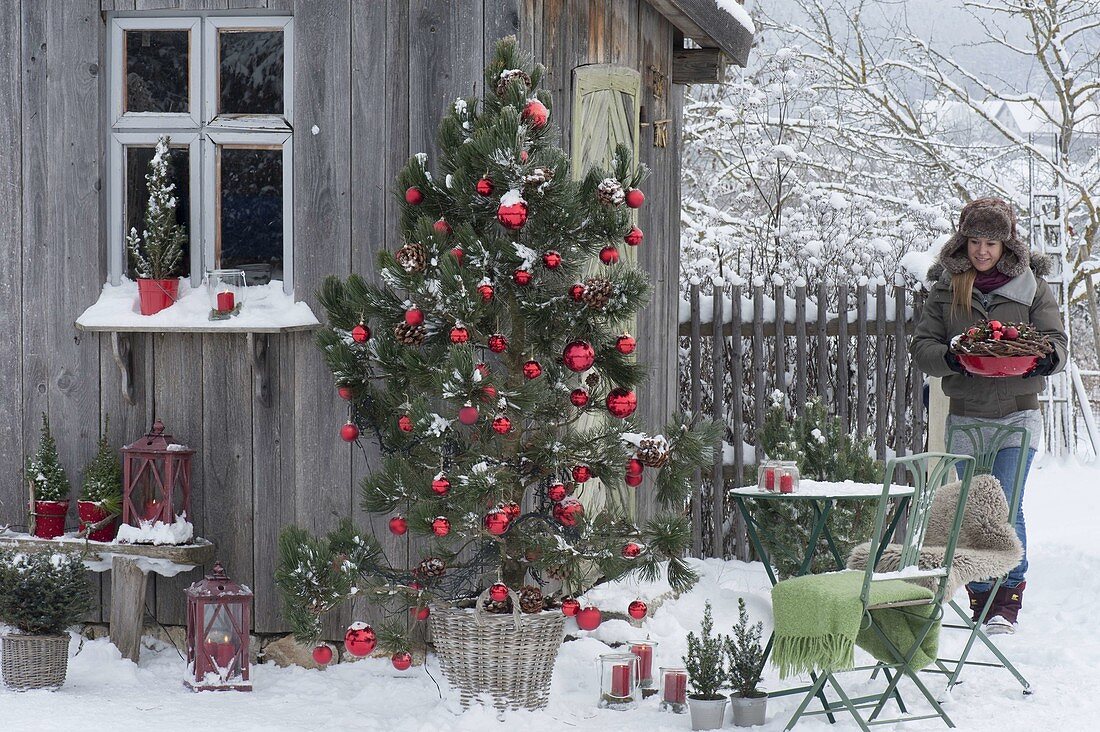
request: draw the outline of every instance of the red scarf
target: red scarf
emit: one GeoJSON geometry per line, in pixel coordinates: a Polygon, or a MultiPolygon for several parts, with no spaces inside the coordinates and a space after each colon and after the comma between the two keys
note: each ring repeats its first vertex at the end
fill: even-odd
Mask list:
{"type": "Polygon", "coordinates": [[[985,295],[1001,287],[1011,281],[1013,278],[995,267],[985,272],[979,272],[976,277],[973,286],[985,295]]]}

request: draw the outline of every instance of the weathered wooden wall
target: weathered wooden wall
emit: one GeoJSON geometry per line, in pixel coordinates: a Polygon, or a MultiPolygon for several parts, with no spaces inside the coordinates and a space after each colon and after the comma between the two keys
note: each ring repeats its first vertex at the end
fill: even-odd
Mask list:
{"type": "MultiPolygon", "coordinates": [[[[655,98],[649,66],[669,76],[674,29],[643,0],[194,0],[0,0],[0,255],[0,318],[10,333],[0,340],[0,476],[0,523],[23,523],[24,490],[17,479],[25,452],[36,444],[40,413],[47,411],[74,486],[92,453],[99,425],[109,413],[111,438],[118,445],[138,437],[157,415],[178,438],[198,449],[192,514],[199,533],[215,541],[231,575],[255,588],[255,629],[266,633],[283,629],[273,577],[278,533],[289,522],[324,531],[350,512],[364,523],[356,488],[369,462],[336,438],[344,410],[309,333],[270,337],[271,397],[268,406],[253,399],[253,377],[244,335],[135,335],[135,403],[124,401],[108,335],[81,334],[72,322],[96,297],[106,274],[103,183],[106,124],[105,28],[108,11],[266,9],[295,14],[295,291],[319,313],[315,292],[324,275],[360,272],[372,278],[375,251],[392,244],[398,216],[390,182],[411,153],[433,150],[436,127],[450,100],[481,91],[482,69],[496,39],[512,33],[548,67],[555,117],[568,145],[572,69],[587,63],[619,63],[641,71],[647,119],[671,119],[668,147],[654,147],[652,126],[641,129],[640,159],[653,169],[639,223],[647,235],[639,256],[657,286],[652,304],[639,322],[639,358],[650,366],[650,382],[640,413],[656,428],[675,407],[679,183],[679,117],[683,90],[669,85],[655,98]]],[[[150,606],[162,623],[183,623],[183,588],[197,573],[150,582],[150,606]]],[[[376,533],[394,555],[408,550],[376,520],[376,533]]],[[[333,637],[351,617],[350,610],[331,622],[333,637]]],[[[640,510],[651,508],[643,489],[640,510]]]]}

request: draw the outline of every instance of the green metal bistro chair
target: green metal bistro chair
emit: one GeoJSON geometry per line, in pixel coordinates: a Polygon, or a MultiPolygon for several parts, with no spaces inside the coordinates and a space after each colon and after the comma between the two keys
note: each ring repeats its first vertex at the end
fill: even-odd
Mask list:
{"type": "Polygon", "coordinates": [[[873,725],[940,717],[950,728],[955,725],[917,673],[920,667],[933,663],[948,577],[975,462],[970,456],[941,453],[925,453],[888,461],[868,556],[879,557],[888,543],[900,556],[897,571],[876,573],[873,561],[864,569],[795,577],[779,583],[773,588],[776,639],[773,658],[782,676],[800,672],[819,674],[785,728],[790,730],[804,714],[831,714],[842,710],[850,713],[862,731],[873,725]],[[941,566],[920,568],[919,563],[933,500],[938,489],[955,479],[955,468],[961,464],[963,477],[955,514],[941,566]],[[909,478],[913,491],[901,542],[893,545],[886,524],[893,478],[900,471],[909,478]],[[881,667],[888,683],[879,693],[858,697],[849,696],[836,676],[840,671],[864,671],[881,667]],[[934,714],[908,714],[898,695],[897,687],[902,678],[908,678],[926,698],[934,714]],[[822,692],[827,683],[840,699],[826,704],[824,709],[808,711],[809,704],[822,692]],[[879,660],[878,664],[854,667],[854,644],[858,644],[879,660]],[[890,719],[878,719],[889,699],[897,699],[902,716],[890,719]],[[872,709],[866,719],[860,711],[872,709]]]}
{"type": "MultiPolygon", "coordinates": [[[[1024,695],[1032,693],[1030,684],[985,633],[983,626],[997,591],[1007,577],[1007,574],[996,578],[986,602],[980,611],[977,621],[973,621],[970,614],[953,599],[948,602],[962,620],[963,625],[945,623],[944,627],[969,631],[969,637],[958,659],[937,658],[936,668],[924,669],[928,672],[945,674],[948,678],[946,687],[948,691],[958,684],[961,672],[966,665],[1004,668],[1011,672],[1022,686],[1024,695]],[[977,640],[981,641],[1001,662],[997,663],[967,660],[977,640]]],[[[951,427],[946,436],[946,445],[954,445],[956,436],[970,441],[971,453],[975,459],[975,474],[991,474],[993,465],[1001,449],[1019,444],[1023,458],[1031,446],[1031,433],[1025,428],[992,423],[975,422],[951,427]]],[[[1020,504],[1020,495],[1024,484],[1026,459],[1021,459],[1018,464],[1010,494],[1008,524],[1015,532],[1015,524],[1020,504]]]]}

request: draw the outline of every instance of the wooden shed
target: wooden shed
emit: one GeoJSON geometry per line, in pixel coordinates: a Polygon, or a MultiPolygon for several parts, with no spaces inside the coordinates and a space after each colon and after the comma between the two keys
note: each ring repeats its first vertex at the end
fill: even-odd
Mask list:
{"type": "MultiPolygon", "coordinates": [[[[317,311],[316,288],[327,274],[372,273],[377,250],[395,245],[397,208],[390,182],[411,154],[425,151],[431,168],[436,124],[455,97],[479,94],[483,68],[496,39],[512,34],[545,66],[564,145],[580,166],[602,161],[616,141],[631,143],[652,172],[639,222],[647,237],[637,256],[655,284],[654,300],[638,324],[639,357],[650,369],[643,420],[659,425],[677,404],[676,355],[682,84],[718,80],[728,60],[744,65],[752,39],[752,30],[713,0],[56,0],[4,0],[0,5],[0,248],[0,319],[11,331],[0,340],[0,476],[0,524],[25,524],[26,496],[20,477],[24,456],[37,445],[40,413],[47,412],[74,490],[107,414],[114,445],[131,442],[159,418],[176,437],[196,449],[192,518],[234,578],[255,588],[255,630],[273,633],[284,629],[272,577],[279,531],[289,523],[324,531],[348,513],[365,522],[356,491],[366,462],[337,437],[345,409],[308,331],[276,327],[235,333],[205,329],[201,322],[174,328],[75,327],[74,322],[124,271],[123,234],[142,203],[141,173],[158,134],[172,135],[191,240],[187,261],[193,285],[213,266],[264,263],[260,276],[283,280],[286,293],[317,311]]],[[[149,604],[162,624],[184,622],[183,589],[196,575],[151,581],[149,604]]],[[[106,618],[110,584],[96,580],[106,618]]],[[[403,549],[378,526],[393,552],[403,549]]]]}

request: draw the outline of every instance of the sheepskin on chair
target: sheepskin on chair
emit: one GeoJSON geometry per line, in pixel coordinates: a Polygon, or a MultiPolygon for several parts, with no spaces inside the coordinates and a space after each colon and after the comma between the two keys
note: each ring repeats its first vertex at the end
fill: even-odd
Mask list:
{"type": "MultiPolygon", "coordinates": [[[[963,584],[999,577],[1018,565],[1023,555],[1023,549],[1013,527],[1008,524],[1008,505],[1000,483],[993,475],[983,474],[972,478],[945,596],[949,599],[963,584]]],[[[953,522],[961,480],[939,487],[934,497],[919,564],[923,570],[943,566],[945,547],[953,522]]],[[[898,569],[901,545],[888,544],[875,570],[885,572],[898,569]]],[[[848,569],[865,569],[869,550],[869,542],[854,547],[847,563],[848,569]]],[[[934,590],[936,581],[933,577],[913,580],[934,590]]]]}

